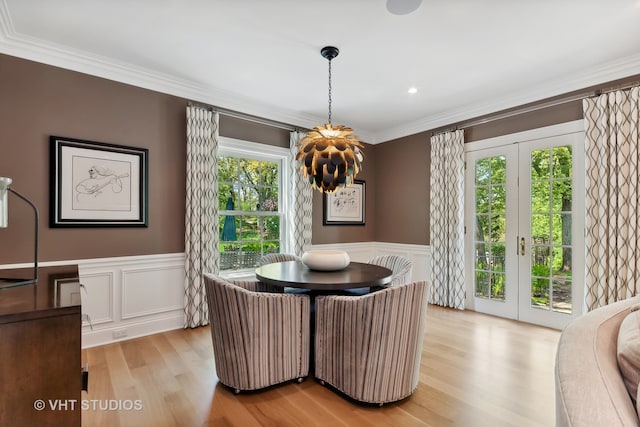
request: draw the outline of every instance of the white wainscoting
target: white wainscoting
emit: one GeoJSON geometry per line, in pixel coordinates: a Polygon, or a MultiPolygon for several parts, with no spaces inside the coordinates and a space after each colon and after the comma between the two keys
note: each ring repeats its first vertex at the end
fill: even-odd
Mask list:
{"type": "Polygon", "coordinates": [[[78,264],[80,280],[84,287],[82,298],[83,313],[89,316],[90,325],[85,322],[82,333],[82,342],[83,348],[91,347],[184,327],[184,253],[72,261],[78,264]]]}
{"type": "MultiPolygon", "coordinates": [[[[82,347],[86,348],[153,334],[184,327],[184,253],[141,256],[47,262],[43,262],[40,266],[78,264],[80,280],[84,288],[82,292],[82,312],[90,318],[90,325],[85,321],[82,331],[82,347]]],[[[430,247],[426,245],[413,245],[379,242],[359,242],[353,243],[322,245],[314,245],[309,249],[338,249],[346,251],[353,261],[364,262],[373,257],[384,254],[397,254],[409,258],[413,263],[412,280],[430,280],[430,266],[431,256],[430,247]]],[[[0,268],[11,268],[28,267],[29,264],[2,265],[0,268]]],[[[251,278],[252,272],[248,272],[237,277],[251,278]]]]}

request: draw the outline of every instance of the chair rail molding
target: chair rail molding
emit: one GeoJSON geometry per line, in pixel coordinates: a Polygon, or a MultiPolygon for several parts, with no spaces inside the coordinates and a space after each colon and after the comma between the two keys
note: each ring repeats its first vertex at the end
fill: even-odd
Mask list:
{"type": "MultiPolygon", "coordinates": [[[[81,283],[82,310],[86,320],[82,329],[82,347],[87,348],[182,328],[185,320],[184,303],[185,253],[174,253],[124,257],[42,262],[41,266],[77,264],[81,283]]],[[[420,245],[380,242],[357,242],[352,243],[313,245],[308,249],[337,249],[346,251],[354,262],[365,262],[378,255],[390,254],[401,255],[413,262],[412,281],[431,279],[431,251],[429,245],[420,245]]],[[[236,278],[254,279],[253,271],[247,270],[239,273],[227,273],[236,278]]],[[[0,265],[0,268],[20,268],[30,264],[0,265]]]]}
{"type": "MultiPolygon", "coordinates": [[[[85,316],[82,331],[82,347],[87,348],[157,333],[184,327],[184,297],[185,257],[184,253],[137,256],[45,262],[39,264],[43,266],[78,264],[81,285],[82,311],[85,316]]],[[[0,266],[0,268],[18,268],[21,264],[0,266]]]]}

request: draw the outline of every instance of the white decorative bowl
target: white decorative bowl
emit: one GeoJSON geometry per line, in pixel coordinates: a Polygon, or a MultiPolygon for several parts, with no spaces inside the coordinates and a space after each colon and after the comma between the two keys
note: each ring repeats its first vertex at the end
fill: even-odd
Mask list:
{"type": "Polygon", "coordinates": [[[349,256],[346,252],[338,250],[311,250],[305,252],[302,257],[302,261],[308,268],[312,270],[331,271],[340,270],[348,266],[350,262],[349,256]]]}

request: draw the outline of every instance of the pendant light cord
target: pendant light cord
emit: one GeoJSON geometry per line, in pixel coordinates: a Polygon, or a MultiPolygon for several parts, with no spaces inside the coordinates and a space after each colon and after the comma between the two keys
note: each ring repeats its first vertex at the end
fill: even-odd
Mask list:
{"type": "Polygon", "coordinates": [[[332,109],[331,111],[332,103],[332,80],[331,63],[331,59],[329,59],[328,62],[328,121],[329,125],[331,125],[331,121],[332,109]]]}

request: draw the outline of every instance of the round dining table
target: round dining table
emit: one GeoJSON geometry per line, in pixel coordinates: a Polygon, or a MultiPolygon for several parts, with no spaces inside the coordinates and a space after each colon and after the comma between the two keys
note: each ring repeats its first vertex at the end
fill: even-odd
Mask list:
{"type": "Polygon", "coordinates": [[[383,287],[389,284],[392,278],[392,271],[387,268],[372,264],[356,262],[352,262],[346,267],[340,270],[330,271],[313,270],[309,268],[300,261],[286,261],[263,265],[255,270],[257,280],[272,285],[282,287],[291,287],[323,291],[330,291],[369,287],[383,287]]]}

